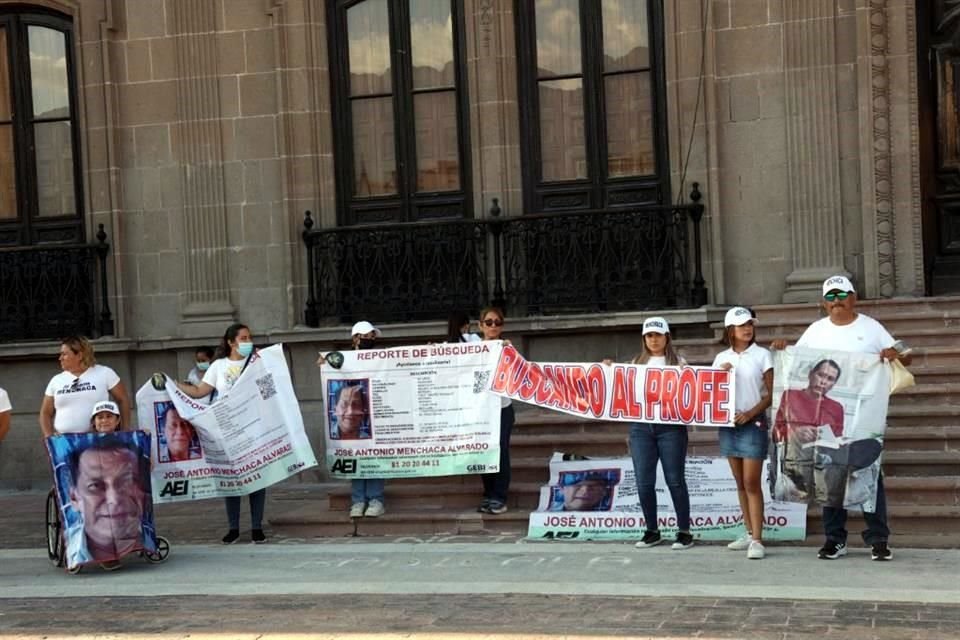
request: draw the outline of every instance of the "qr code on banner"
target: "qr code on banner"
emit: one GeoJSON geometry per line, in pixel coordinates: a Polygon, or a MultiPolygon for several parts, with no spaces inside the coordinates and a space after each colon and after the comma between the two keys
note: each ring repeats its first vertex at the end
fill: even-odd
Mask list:
{"type": "Polygon", "coordinates": [[[268,374],[255,380],[263,400],[268,400],[277,394],[272,374],[268,374]]]}
{"type": "Polygon", "coordinates": [[[482,393],[487,387],[490,371],[474,371],[474,378],[473,393],[476,394],[482,393]]]}

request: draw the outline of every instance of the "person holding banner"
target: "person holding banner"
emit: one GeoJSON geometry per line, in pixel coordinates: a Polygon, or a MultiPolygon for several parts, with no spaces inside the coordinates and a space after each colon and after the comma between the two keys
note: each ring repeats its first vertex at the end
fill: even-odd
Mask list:
{"type": "Polygon", "coordinates": [[[725,314],[723,343],[730,347],[717,355],[711,366],[728,370],[733,369],[736,382],[735,412],[735,427],[719,429],[720,453],[727,458],[734,477],[746,532],[743,536],[727,545],[730,550],[747,550],[748,559],[762,559],[766,553],[762,543],[764,500],[761,483],[763,465],[768,453],[768,420],[766,412],[772,402],[773,376],[773,362],[770,352],[756,344],[755,337],[756,316],[752,311],[744,307],[734,307],[725,314]]]}
{"type": "MultiPolygon", "coordinates": [[[[208,396],[215,390],[220,397],[231,389],[245,369],[254,351],[251,330],[244,324],[236,323],[228,327],[221,340],[217,352],[218,359],[209,366],[199,384],[177,383],[178,388],[189,396],[198,399],[208,396]]],[[[259,544],[267,541],[262,527],[266,498],[266,489],[260,489],[249,494],[251,525],[251,538],[254,543],[259,544]]],[[[221,538],[224,545],[232,544],[239,539],[239,530],[241,499],[238,495],[224,498],[228,521],[228,533],[221,538]]]]}
{"type": "MultiPolygon", "coordinates": [[[[639,548],[651,547],[662,543],[657,514],[656,477],[658,461],[662,467],[664,476],[676,512],[678,531],[671,549],[678,550],[688,549],[693,546],[693,537],[690,532],[690,500],[685,475],[685,465],[688,442],[688,432],[685,426],[650,423],[633,423],[630,429],[629,441],[637,485],[638,495],[646,526],[642,539],[635,544],[639,548]]],[[[686,361],[673,348],[668,322],[663,317],[651,317],[644,322],[642,331],[643,341],[643,350],[632,363],[658,367],[686,365],[686,361]]]]}
{"type": "Polygon", "coordinates": [[[4,439],[8,433],[10,428],[11,415],[12,407],[7,392],[2,388],[0,388],[0,442],[4,439]]]}
{"type": "MultiPolygon", "coordinates": [[[[359,384],[341,387],[334,411],[338,439],[370,438],[369,413],[366,389],[359,384]]],[[[385,479],[379,478],[351,479],[351,506],[349,514],[350,518],[365,517],[379,517],[385,513],[385,479]]],[[[372,349],[376,348],[376,341],[381,335],[381,331],[369,322],[361,321],[354,324],[351,330],[351,339],[354,350],[372,349]]]]}
{"type": "MultiPolygon", "coordinates": [[[[899,344],[879,321],[856,311],[857,293],[851,281],[844,275],[835,275],[825,280],[822,286],[822,306],[828,316],[811,324],[796,343],[798,347],[829,351],[874,354],[884,361],[897,360],[908,366],[912,359],[907,350],[901,352],[895,347],[899,344]]],[[[871,546],[871,560],[888,562],[893,556],[888,544],[890,531],[887,522],[886,503],[882,472],[877,479],[875,508],[873,512],[862,512],[867,528],[862,534],[864,542],[871,546]]],[[[830,560],[839,558],[847,554],[846,508],[824,504],[822,511],[826,542],[818,552],[818,558],[830,560]]],[[[786,348],[786,340],[778,339],[771,343],[774,349],[786,348]]]]}
{"type": "Polygon", "coordinates": [[[478,342],[482,340],[478,335],[469,331],[470,327],[470,322],[468,314],[462,311],[455,311],[449,316],[448,321],[446,342],[457,343],[463,343],[478,342]]]}
{"type": "MultiPolygon", "coordinates": [[[[515,415],[511,399],[501,396],[500,436],[499,437],[500,449],[499,472],[482,474],[483,496],[477,512],[494,515],[504,514],[508,509],[507,502],[511,478],[510,443],[512,430],[515,420],[515,415]]],[[[501,340],[505,318],[503,311],[497,307],[487,307],[481,311],[480,322],[483,340],[501,340]]],[[[504,340],[504,344],[510,344],[508,340],[504,340]]]]}
{"type": "Polygon", "coordinates": [[[93,346],[87,338],[80,336],[72,336],[61,341],[59,360],[62,372],[53,377],[47,385],[39,414],[39,422],[44,437],[65,433],[83,433],[89,430],[91,409],[98,403],[113,399],[120,409],[122,425],[130,425],[130,404],[125,387],[114,370],[96,363],[93,346]]]}

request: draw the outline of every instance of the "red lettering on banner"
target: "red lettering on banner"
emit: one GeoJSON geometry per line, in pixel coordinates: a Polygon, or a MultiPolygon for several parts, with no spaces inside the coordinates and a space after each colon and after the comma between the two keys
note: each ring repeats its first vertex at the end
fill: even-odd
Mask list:
{"type": "Polygon", "coordinates": [[[627,398],[626,379],[624,375],[624,367],[620,366],[616,366],[613,373],[612,392],[610,415],[611,418],[617,418],[628,417],[627,408],[627,398]]]}
{"type": "Polygon", "coordinates": [[[660,402],[663,377],[663,370],[655,368],[645,368],[644,393],[644,413],[646,421],[651,421],[656,419],[654,409],[654,405],[660,402]]]}
{"type": "Polygon", "coordinates": [[[571,396],[570,395],[571,410],[581,413],[586,413],[590,402],[590,390],[588,385],[586,372],[583,367],[573,366],[568,369],[568,374],[570,382],[570,386],[571,396]]]}
{"type": "Polygon", "coordinates": [[[506,393],[511,396],[516,396],[524,377],[529,369],[530,363],[524,359],[518,358],[514,366],[509,373],[506,382],[506,393]]]}
{"type": "Polygon", "coordinates": [[[605,393],[606,389],[605,370],[598,364],[593,364],[587,372],[587,377],[590,396],[590,409],[594,417],[601,417],[603,413],[606,402],[605,393]]]}
{"type": "Polygon", "coordinates": [[[695,370],[688,368],[684,368],[680,374],[680,388],[677,395],[679,406],[679,416],[681,421],[685,424],[690,424],[693,420],[695,415],[697,400],[699,393],[697,375],[695,370]]]}
{"type": "Polygon", "coordinates": [[[731,373],[728,371],[714,371],[713,380],[712,409],[712,418],[714,423],[727,424],[732,423],[732,417],[728,408],[723,408],[729,406],[730,398],[729,382],[731,373]]]}
{"type": "Polygon", "coordinates": [[[665,369],[663,373],[662,390],[660,400],[660,417],[662,422],[676,422],[679,417],[679,413],[677,399],[679,383],[679,372],[675,369],[665,369]]]}
{"type": "Polygon", "coordinates": [[[564,369],[562,366],[549,366],[545,368],[545,372],[551,379],[554,389],[555,394],[551,401],[551,406],[562,408],[566,406],[568,392],[564,369]]]}
{"type": "Polygon", "coordinates": [[[519,398],[525,401],[529,401],[535,394],[539,385],[542,384],[542,372],[539,366],[534,363],[528,363],[526,374],[519,390],[519,398]]]}
{"type": "Polygon", "coordinates": [[[496,392],[503,393],[506,388],[507,379],[510,371],[515,366],[515,360],[518,355],[514,348],[508,346],[503,348],[501,355],[494,373],[491,389],[496,392]]]}

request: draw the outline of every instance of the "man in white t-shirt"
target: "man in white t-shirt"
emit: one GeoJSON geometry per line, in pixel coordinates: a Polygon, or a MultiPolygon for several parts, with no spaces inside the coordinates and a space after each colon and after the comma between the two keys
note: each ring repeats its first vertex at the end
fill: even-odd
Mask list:
{"type": "MultiPolygon", "coordinates": [[[[811,324],[801,336],[796,346],[827,351],[850,352],[876,354],[885,361],[897,359],[905,365],[910,365],[911,357],[907,351],[902,352],[894,348],[898,343],[878,321],[855,310],[857,295],[852,283],[846,276],[838,275],[825,279],[822,289],[823,296],[822,305],[828,316],[811,324]]],[[[872,560],[884,561],[893,559],[888,545],[889,529],[887,522],[885,494],[882,475],[878,477],[875,511],[863,513],[867,527],[863,534],[864,541],[872,547],[872,560]]],[[[847,554],[846,509],[823,505],[823,519],[826,541],[818,553],[819,559],[835,559],[847,554]]],[[[772,345],[774,349],[784,349],[786,344],[785,340],[775,340],[772,345]]]]}
{"type": "Polygon", "coordinates": [[[8,393],[2,388],[0,388],[0,441],[2,441],[9,431],[10,425],[12,407],[10,403],[8,393]]]}

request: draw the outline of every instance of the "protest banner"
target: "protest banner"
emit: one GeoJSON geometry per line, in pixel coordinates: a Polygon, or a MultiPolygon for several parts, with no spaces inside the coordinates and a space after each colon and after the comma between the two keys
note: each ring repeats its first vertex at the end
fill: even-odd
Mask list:
{"type": "Polygon", "coordinates": [[[321,367],[325,412],[326,463],[335,476],[354,478],[381,478],[435,476],[495,472],[499,467],[500,398],[486,392],[486,380],[503,347],[500,341],[398,347],[327,354],[321,367]],[[330,364],[331,359],[339,363],[343,363],[338,369],[330,364]]]}
{"type": "Polygon", "coordinates": [[[141,551],[157,553],[157,546],[151,497],[150,455],[151,447],[149,435],[141,431],[128,432],[63,434],[47,438],[46,445],[53,469],[64,545],[66,567],[71,570],[86,564],[111,562],[131,553],[141,551]]]}
{"type": "Polygon", "coordinates": [[[158,502],[186,501],[212,497],[245,495],[269,486],[317,464],[305,432],[303,420],[281,345],[274,345],[255,352],[232,388],[210,405],[193,399],[179,390],[168,376],[165,390],[156,390],[149,381],[141,387],[136,396],[140,428],[152,434],[154,444],[153,475],[154,500],[158,502]]]}
{"type": "MultiPolygon", "coordinates": [[[[640,508],[631,458],[599,458],[564,462],[562,454],[555,454],[550,461],[550,482],[542,487],[538,509],[529,515],[528,538],[549,539],[606,540],[640,539],[648,527],[640,508]]],[[[718,457],[687,457],[686,474],[691,506],[691,534],[696,538],[706,540],[734,540],[745,532],[736,486],[726,459],[718,457]]],[[[806,504],[773,501],[770,496],[765,465],[763,479],[765,503],[763,538],[770,540],[804,540],[806,533],[806,504]]],[[[666,536],[677,531],[676,518],[661,470],[658,465],[657,493],[658,522],[655,526],[666,536]]]]}
{"type": "Polygon", "coordinates": [[[774,390],[772,410],[775,417],[773,431],[776,457],[774,491],[776,499],[812,502],[838,507],[872,512],[875,507],[877,481],[879,477],[889,395],[889,369],[876,354],[862,354],[850,352],[827,352],[813,349],[792,347],[775,354],[774,390]]]}
{"type": "Polygon", "coordinates": [[[652,422],[690,426],[733,427],[735,390],[735,378],[732,372],[708,367],[690,366],[654,366],[627,364],[538,363],[526,361],[513,346],[505,346],[490,377],[489,389],[495,394],[549,409],[587,418],[632,422],[652,422]]]}

